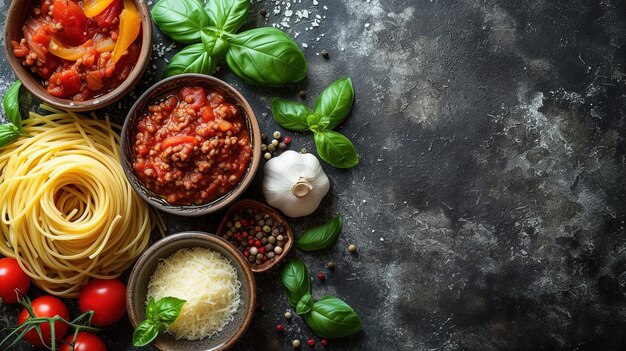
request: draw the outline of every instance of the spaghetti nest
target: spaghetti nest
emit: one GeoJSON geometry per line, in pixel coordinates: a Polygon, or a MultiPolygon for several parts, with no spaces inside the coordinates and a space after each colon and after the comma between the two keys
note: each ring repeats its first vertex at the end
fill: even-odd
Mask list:
{"type": "Polygon", "coordinates": [[[32,112],[22,127],[32,137],[24,137],[10,145],[0,149],[0,254],[17,259],[21,267],[33,280],[36,285],[51,294],[63,297],[77,297],[82,287],[90,278],[109,279],[120,275],[148,245],[151,230],[157,224],[161,225],[160,219],[134,192],[124,175],[120,162],[119,148],[120,138],[109,121],[93,119],[44,107],[54,114],[42,116],[32,112]]]}

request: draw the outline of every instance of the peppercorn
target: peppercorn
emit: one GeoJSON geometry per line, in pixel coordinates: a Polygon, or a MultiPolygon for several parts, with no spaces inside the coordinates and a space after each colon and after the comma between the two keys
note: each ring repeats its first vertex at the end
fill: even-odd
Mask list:
{"type": "Polygon", "coordinates": [[[275,253],[273,252],[269,252],[268,251],[267,256],[269,259],[273,259],[275,257],[275,253]]]}
{"type": "Polygon", "coordinates": [[[263,237],[263,233],[261,232],[257,232],[256,234],[256,238],[259,239],[261,239],[263,237]]]}
{"type": "Polygon", "coordinates": [[[295,348],[299,348],[301,344],[299,340],[295,339],[297,340],[293,340],[292,342],[292,346],[295,348]]]}
{"type": "Polygon", "coordinates": [[[307,343],[310,347],[313,347],[315,344],[314,338],[313,340],[312,338],[308,340],[307,343]]]}
{"type": "Polygon", "coordinates": [[[278,255],[280,255],[282,252],[283,251],[282,247],[278,246],[277,245],[274,249],[274,252],[278,255]]]}
{"type": "Polygon", "coordinates": [[[282,324],[277,324],[276,326],[276,330],[279,332],[282,332],[283,331],[283,327],[282,324]]]}
{"type": "Polygon", "coordinates": [[[301,147],[300,153],[305,154],[307,153],[307,149],[303,147],[302,149],[301,147]]]}
{"type": "Polygon", "coordinates": [[[356,245],[352,244],[351,243],[348,247],[349,252],[353,253],[356,252],[356,245]]]}
{"type": "Polygon", "coordinates": [[[284,315],[284,317],[288,320],[289,320],[293,317],[292,316],[291,312],[287,311],[284,315]]]}
{"type": "Polygon", "coordinates": [[[281,134],[280,131],[276,131],[273,133],[273,137],[276,139],[280,139],[281,138],[281,134]]]}
{"type": "Polygon", "coordinates": [[[306,97],[306,93],[302,90],[301,89],[298,93],[298,96],[303,99],[306,97]]]}
{"type": "Polygon", "coordinates": [[[271,152],[275,151],[276,150],[276,146],[274,144],[270,144],[267,146],[267,150],[271,152]]]}
{"type": "Polygon", "coordinates": [[[325,274],[321,272],[320,271],[317,275],[318,279],[322,281],[324,281],[326,278],[325,274]]]}
{"type": "Polygon", "coordinates": [[[268,239],[266,237],[262,237],[261,239],[261,243],[264,245],[266,245],[268,243],[268,239]]]}
{"type": "Polygon", "coordinates": [[[267,240],[268,240],[269,244],[273,244],[276,243],[276,238],[273,236],[269,236],[267,240]]]}
{"type": "Polygon", "coordinates": [[[267,160],[270,160],[272,157],[271,153],[267,152],[264,154],[264,158],[267,160]]]}
{"type": "Polygon", "coordinates": [[[328,344],[328,343],[327,339],[321,339],[321,343],[323,346],[327,346],[328,344]]]}
{"type": "Polygon", "coordinates": [[[327,268],[332,269],[334,268],[334,263],[331,261],[330,260],[327,264],[327,268]]]}
{"type": "Polygon", "coordinates": [[[266,17],[267,15],[267,11],[266,9],[262,9],[260,10],[260,14],[262,17],[266,17]]]}
{"type": "Polygon", "coordinates": [[[271,232],[271,227],[269,225],[265,225],[263,228],[263,230],[266,234],[267,233],[271,232]]]}
{"type": "Polygon", "coordinates": [[[279,241],[285,240],[284,239],[283,235],[279,235],[275,238],[279,241]]]}
{"type": "Polygon", "coordinates": [[[287,145],[283,142],[280,142],[278,146],[280,150],[281,149],[286,149],[287,145]]]}
{"type": "Polygon", "coordinates": [[[279,141],[277,139],[273,139],[271,142],[271,145],[275,146],[273,147],[275,148],[279,145],[279,141]]]}
{"type": "Polygon", "coordinates": [[[328,51],[324,49],[324,50],[321,51],[321,54],[324,59],[328,60],[329,58],[329,53],[328,51]]]}
{"type": "Polygon", "coordinates": [[[251,255],[256,255],[258,252],[258,248],[256,247],[251,247],[249,251],[251,255]]]}
{"type": "Polygon", "coordinates": [[[291,141],[291,137],[287,136],[285,136],[283,140],[283,141],[285,144],[289,144],[291,141]]]}
{"type": "Polygon", "coordinates": [[[261,146],[261,150],[264,151],[268,150],[267,149],[267,145],[263,143],[261,146]]]}

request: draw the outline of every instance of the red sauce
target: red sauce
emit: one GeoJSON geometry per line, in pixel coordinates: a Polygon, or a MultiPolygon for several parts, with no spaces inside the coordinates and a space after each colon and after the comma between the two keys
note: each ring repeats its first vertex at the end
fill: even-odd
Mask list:
{"type": "Polygon", "coordinates": [[[238,108],[233,104],[226,101],[224,97],[215,91],[207,91],[201,87],[184,87],[177,93],[149,106],[148,111],[138,122],[134,145],[135,157],[134,166],[136,174],[148,189],[161,196],[170,204],[200,204],[209,202],[227,193],[237,185],[246,172],[252,155],[252,151],[248,134],[238,108]]]}
{"type": "Polygon", "coordinates": [[[104,94],[116,88],[129,76],[139,57],[141,42],[141,34],[129,47],[119,61],[113,64],[112,57],[113,48],[119,36],[119,16],[124,8],[123,0],[115,0],[105,9],[95,17],[87,18],[82,9],[82,1],[76,2],[69,0],[42,0],[41,5],[33,9],[33,15],[22,28],[24,37],[19,42],[12,41],[14,55],[21,61],[22,65],[28,68],[41,79],[48,93],[56,97],[81,101],[90,99],[104,94]],[[51,53],[50,48],[55,45],[57,47],[81,50],[81,54],[72,60],[64,59],[51,53]]]}

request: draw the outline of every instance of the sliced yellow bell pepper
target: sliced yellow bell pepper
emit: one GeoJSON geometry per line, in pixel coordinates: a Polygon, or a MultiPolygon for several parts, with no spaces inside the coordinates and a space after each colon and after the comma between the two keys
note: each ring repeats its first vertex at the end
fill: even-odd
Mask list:
{"type": "Polygon", "coordinates": [[[141,26],[141,20],[136,7],[132,0],[124,0],[124,9],[120,15],[119,33],[115,48],[114,49],[112,57],[112,62],[117,63],[129,46],[135,41],[139,34],[141,26]]]}
{"type": "MultiPolygon", "coordinates": [[[[80,46],[74,47],[70,47],[66,46],[53,36],[50,41],[49,52],[56,56],[69,61],[76,61],[87,53],[87,48],[92,45],[93,41],[91,40],[80,46]]],[[[109,52],[114,50],[116,44],[111,38],[107,38],[99,41],[93,44],[98,52],[109,52]]]]}
{"type": "Polygon", "coordinates": [[[106,9],[114,0],[83,0],[83,12],[85,13],[86,17],[91,18],[96,16],[106,9]]]}

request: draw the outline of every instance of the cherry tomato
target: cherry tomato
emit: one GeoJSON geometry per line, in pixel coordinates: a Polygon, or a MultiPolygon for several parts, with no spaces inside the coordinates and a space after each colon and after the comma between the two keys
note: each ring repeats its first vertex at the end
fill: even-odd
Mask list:
{"type": "MultiPolygon", "coordinates": [[[[55,297],[47,295],[48,296],[42,296],[32,300],[32,309],[36,317],[53,317],[58,315],[66,320],[69,318],[69,313],[64,303],[59,299],[55,297]]],[[[24,335],[24,340],[36,347],[45,347],[39,335],[34,328],[24,335]]],[[[67,324],[61,321],[54,322],[55,332],[55,340],[60,340],[66,333],[68,328],[67,324]]],[[[47,346],[51,347],[51,336],[50,323],[45,323],[40,324],[43,340],[47,346]]],[[[25,307],[20,313],[18,317],[18,325],[22,325],[31,317],[25,307]]]]}
{"type": "MultiPolygon", "coordinates": [[[[91,333],[80,331],[77,335],[74,346],[74,351],[107,351],[106,345],[104,343],[99,337],[91,333]]],[[[64,339],[64,342],[58,350],[61,351],[72,351],[71,345],[74,337],[73,332],[64,339]]]]}
{"type": "Polygon", "coordinates": [[[126,286],[120,280],[116,279],[107,280],[93,279],[83,288],[79,297],[79,307],[82,313],[91,310],[95,311],[92,321],[93,326],[109,326],[115,323],[123,317],[126,312],[126,286]]]}
{"type": "Polygon", "coordinates": [[[73,46],[79,45],[85,42],[86,38],[85,32],[87,28],[88,20],[80,6],[72,0],[55,0],[53,5],[52,17],[54,21],[62,26],[62,30],[58,31],[58,36],[67,43],[73,46]]]}
{"type": "Polygon", "coordinates": [[[2,299],[2,303],[9,304],[15,303],[28,291],[30,284],[30,277],[23,272],[16,259],[10,258],[2,258],[0,261],[0,280],[3,284],[0,284],[0,298],[2,299]]]}

